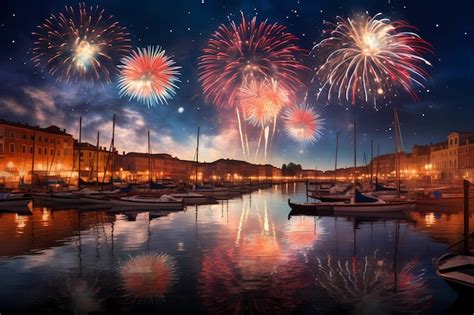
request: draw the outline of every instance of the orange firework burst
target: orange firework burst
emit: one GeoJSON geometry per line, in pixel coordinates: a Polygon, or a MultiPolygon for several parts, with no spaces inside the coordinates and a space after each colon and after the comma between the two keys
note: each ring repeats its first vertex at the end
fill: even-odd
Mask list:
{"type": "Polygon", "coordinates": [[[32,60],[36,66],[47,69],[51,75],[62,81],[81,80],[110,82],[111,75],[115,74],[118,61],[130,51],[130,37],[125,28],[114,21],[112,16],[106,17],[103,10],[98,7],[86,7],[84,3],[80,3],[78,11],[67,5],[64,11],[57,15],[53,14],[38,26],[38,31],[32,33],[36,38],[34,43],[32,60]]]}
{"type": "Polygon", "coordinates": [[[143,254],[131,258],[120,266],[119,270],[124,287],[130,297],[138,299],[146,299],[163,298],[170,288],[177,281],[176,270],[176,265],[173,258],[165,254],[143,254]]]}
{"type": "Polygon", "coordinates": [[[296,107],[291,108],[285,112],[284,116],[286,133],[293,139],[301,143],[301,144],[312,143],[316,141],[321,137],[322,133],[323,126],[324,120],[320,118],[320,115],[315,112],[313,108],[307,105],[301,105],[296,107]]]}
{"type": "Polygon", "coordinates": [[[248,121],[253,125],[262,127],[270,123],[275,119],[282,109],[282,108],[288,104],[289,100],[288,92],[280,87],[277,81],[273,80],[251,80],[247,85],[240,89],[241,95],[241,99],[240,106],[248,121]]]}
{"type": "Polygon", "coordinates": [[[149,106],[154,106],[158,103],[167,103],[176,93],[179,72],[180,66],[174,66],[175,62],[158,46],[154,47],[149,46],[145,49],[140,49],[133,51],[131,56],[128,56],[122,59],[122,64],[118,66],[121,70],[118,84],[120,96],[128,96],[130,100],[135,99],[149,106]]]}

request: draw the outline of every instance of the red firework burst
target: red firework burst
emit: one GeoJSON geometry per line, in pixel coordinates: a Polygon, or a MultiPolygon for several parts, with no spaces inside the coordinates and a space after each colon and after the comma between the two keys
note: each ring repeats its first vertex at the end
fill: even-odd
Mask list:
{"type": "Polygon", "coordinates": [[[308,143],[312,143],[316,141],[320,138],[322,134],[323,124],[323,119],[320,118],[320,115],[315,112],[313,108],[306,105],[302,105],[295,107],[291,108],[285,112],[284,118],[285,122],[285,129],[288,135],[293,139],[303,144],[308,143]]]}
{"type": "Polygon", "coordinates": [[[207,47],[203,49],[204,54],[200,57],[199,66],[199,80],[202,85],[205,98],[220,107],[234,107],[238,105],[239,97],[239,89],[246,84],[249,79],[262,80],[268,80],[273,79],[279,82],[283,88],[291,94],[295,93],[302,84],[298,74],[306,68],[298,58],[305,51],[296,45],[297,37],[288,32],[285,26],[276,23],[270,24],[266,21],[258,23],[255,16],[251,21],[247,21],[242,13],[242,22],[237,25],[233,20],[229,26],[222,24],[209,40],[207,47]]]}
{"type": "Polygon", "coordinates": [[[120,92],[120,96],[126,95],[131,99],[136,99],[150,106],[153,106],[158,103],[165,103],[174,96],[176,92],[179,72],[180,66],[174,66],[175,62],[169,56],[165,55],[165,51],[158,46],[154,47],[149,46],[145,49],[140,49],[133,51],[132,55],[122,59],[122,65],[118,65],[121,70],[118,85],[120,92]]]}
{"type": "Polygon", "coordinates": [[[79,9],[77,10],[70,6],[66,6],[64,12],[49,17],[38,27],[38,31],[32,33],[36,38],[34,43],[32,60],[38,67],[47,69],[51,75],[62,81],[82,80],[110,82],[111,76],[116,73],[116,65],[120,59],[128,53],[131,48],[129,34],[126,29],[113,20],[112,16],[105,17],[104,10],[97,7],[88,7],[83,3],[79,3],[79,9]]]}

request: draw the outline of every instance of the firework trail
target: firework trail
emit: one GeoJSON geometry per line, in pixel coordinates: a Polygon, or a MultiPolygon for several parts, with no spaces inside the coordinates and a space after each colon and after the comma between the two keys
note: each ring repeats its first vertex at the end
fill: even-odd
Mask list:
{"type": "Polygon", "coordinates": [[[386,18],[382,18],[380,13],[371,18],[365,14],[354,19],[337,17],[337,24],[329,23],[329,29],[323,33],[327,35],[321,42],[314,46],[313,51],[320,48],[327,57],[323,65],[318,69],[316,74],[322,84],[317,96],[327,90],[328,101],[334,93],[340,99],[350,100],[354,104],[358,98],[367,102],[371,99],[375,104],[378,98],[395,95],[399,87],[417,100],[415,87],[424,87],[423,83],[428,75],[423,68],[424,65],[431,65],[422,55],[431,51],[431,45],[415,33],[416,29],[405,21],[399,20],[393,22],[386,18]]]}
{"type": "Polygon", "coordinates": [[[287,135],[294,140],[299,142],[301,145],[313,143],[318,140],[322,135],[324,119],[320,118],[320,115],[315,112],[313,108],[307,105],[301,105],[288,109],[284,114],[284,125],[287,135]]]}
{"type": "Polygon", "coordinates": [[[168,102],[176,93],[179,71],[180,67],[175,65],[175,63],[169,56],[165,55],[165,51],[159,46],[150,46],[142,49],[138,48],[137,51],[133,51],[131,55],[123,58],[120,66],[120,74],[118,84],[120,96],[127,96],[130,100],[135,99],[149,106],[154,106],[159,103],[163,104],[168,102]]]}
{"type": "Polygon", "coordinates": [[[111,16],[106,16],[103,9],[97,7],[88,7],[83,3],[79,3],[79,8],[75,9],[71,6],[66,6],[63,12],[57,14],[53,14],[37,27],[37,31],[33,32],[35,39],[32,51],[32,60],[37,67],[47,70],[52,76],[61,81],[71,82],[80,80],[110,82],[112,75],[116,74],[118,61],[130,51],[130,36],[125,27],[120,26],[111,16]]]}
{"type": "MultiPolygon", "coordinates": [[[[199,81],[202,86],[205,99],[219,107],[239,108],[241,100],[241,89],[246,87],[252,82],[261,82],[274,79],[292,99],[303,84],[299,77],[301,70],[307,69],[299,59],[305,51],[296,45],[297,37],[288,32],[285,26],[276,23],[271,24],[266,21],[258,23],[255,16],[248,22],[242,12],[240,24],[230,20],[230,25],[221,25],[212,35],[199,61],[199,81]]],[[[244,158],[249,152],[244,148],[249,145],[244,142],[247,135],[241,135],[241,140],[244,153],[244,158]]],[[[241,115],[237,115],[239,125],[241,125],[241,115]]],[[[244,131],[240,127],[239,132],[244,131]]]]}

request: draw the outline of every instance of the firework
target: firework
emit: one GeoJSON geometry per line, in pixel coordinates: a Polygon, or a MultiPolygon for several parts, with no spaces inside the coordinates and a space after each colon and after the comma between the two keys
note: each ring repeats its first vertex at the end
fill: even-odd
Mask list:
{"type": "Polygon", "coordinates": [[[320,48],[328,54],[324,64],[316,71],[322,86],[317,96],[327,89],[328,101],[334,93],[339,99],[345,99],[354,103],[359,98],[367,102],[372,99],[375,105],[376,100],[389,94],[395,94],[399,87],[408,93],[416,100],[415,86],[424,87],[422,82],[426,80],[427,74],[423,69],[423,65],[431,65],[427,60],[423,58],[423,54],[431,51],[431,46],[415,33],[416,29],[403,20],[392,21],[377,14],[373,18],[363,15],[355,19],[344,19],[338,16],[336,24],[329,24],[330,28],[325,31],[326,37],[312,49],[320,48]]]}
{"type": "Polygon", "coordinates": [[[202,85],[205,98],[220,107],[234,107],[239,105],[239,89],[247,84],[250,79],[258,81],[264,79],[269,80],[273,78],[279,82],[282,87],[291,94],[295,93],[302,83],[299,78],[299,72],[306,68],[298,58],[300,54],[304,51],[296,45],[297,38],[286,30],[285,26],[276,23],[271,24],[266,21],[258,23],[255,16],[251,21],[247,21],[242,13],[242,21],[238,25],[233,21],[228,25],[221,25],[208,41],[208,46],[203,50],[204,54],[200,57],[199,66],[199,80],[202,85]]]}
{"type": "Polygon", "coordinates": [[[251,80],[247,85],[240,89],[241,95],[241,100],[240,104],[242,111],[245,115],[247,120],[254,126],[259,126],[263,127],[273,121],[280,112],[282,108],[288,104],[289,100],[288,93],[280,87],[277,81],[273,80],[263,80],[261,81],[251,80]]]}
{"type": "Polygon", "coordinates": [[[414,310],[421,311],[430,306],[431,296],[427,288],[424,273],[415,273],[416,260],[410,261],[395,277],[394,272],[396,267],[387,260],[379,257],[376,250],[374,255],[366,256],[359,260],[354,257],[350,260],[338,260],[328,257],[326,261],[317,258],[316,284],[325,290],[328,294],[340,307],[358,310],[369,310],[369,313],[406,313],[414,310]]]}
{"type": "Polygon", "coordinates": [[[153,47],[149,46],[145,48],[133,51],[131,55],[122,59],[122,64],[118,66],[121,69],[118,84],[120,96],[128,96],[130,100],[135,99],[146,104],[150,107],[159,103],[163,104],[173,97],[176,93],[179,72],[180,66],[174,66],[175,62],[158,46],[153,47]]]}
{"type": "Polygon", "coordinates": [[[124,287],[130,297],[138,299],[146,299],[163,298],[170,288],[177,280],[175,262],[173,258],[165,254],[143,254],[134,257],[130,257],[128,261],[121,265],[119,270],[124,287]]]}
{"type": "Polygon", "coordinates": [[[307,105],[299,105],[301,106],[294,107],[287,110],[284,115],[285,125],[285,129],[288,136],[302,144],[311,143],[318,141],[322,134],[323,124],[324,120],[320,118],[320,115],[315,112],[313,108],[307,105]]]}
{"type": "Polygon", "coordinates": [[[103,9],[97,7],[87,7],[81,2],[78,9],[66,5],[64,11],[56,15],[53,14],[44,21],[33,34],[35,38],[32,61],[39,67],[48,70],[51,75],[62,81],[82,80],[91,81],[101,81],[110,82],[110,78],[116,71],[116,63],[130,51],[130,39],[126,29],[113,20],[112,16],[106,16],[103,9]]]}

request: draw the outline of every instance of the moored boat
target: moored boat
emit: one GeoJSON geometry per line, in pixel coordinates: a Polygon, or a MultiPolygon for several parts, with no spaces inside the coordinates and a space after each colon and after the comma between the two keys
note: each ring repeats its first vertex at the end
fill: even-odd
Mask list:
{"type": "Polygon", "coordinates": [[[472,294],[474,291],[474,257],[466,255],[460,255],[452,253],[447,253],[438,258],[436,262],[437,274],[452,287],[459,292],[472,294]]]}
{"type": "Polygon", "coordinates": [[[19,207],[28,207],[28,205],[30,205],[32,201],[32,197],[30,195],[18,194],[3,194],[0,198],[0,209],[5,209],[19,207]]]}
{"type": "Polygon", "coordinates": [[[164,195],[158,198],[154,197],[134,196],[114,198],[110,198],[110,203],[115,206],[143,208],[152,209],[177,210],[181,210],[184,206],[183,199],[179,199],[172,197],[168,195],[164,195]]]}
{"type": "Polygon", "coordinates": [[[211,202],[212,202],[213,198],[201,194],[190,192],[188,193],[174,193],[170,194],[171,197],[179,199],[182,199],[184,204],[188,205],[205,204],[211,202]]]}

